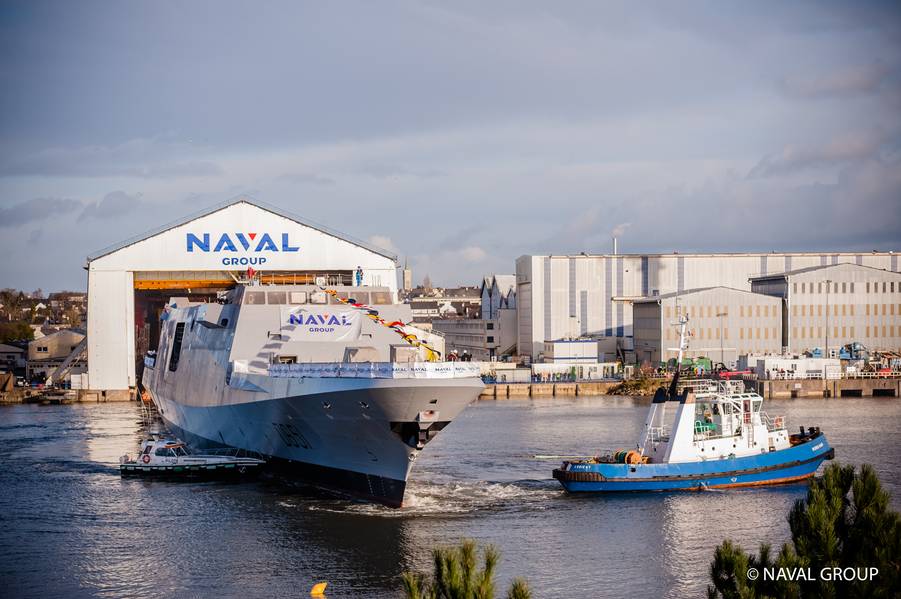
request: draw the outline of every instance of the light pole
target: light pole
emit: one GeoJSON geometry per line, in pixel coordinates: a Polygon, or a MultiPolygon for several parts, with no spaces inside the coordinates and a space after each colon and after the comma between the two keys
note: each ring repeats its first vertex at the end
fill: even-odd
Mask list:
{"type": "Polygon", "coordinates": [[[829,296],[831,284],[831,280],[825,280],[826,286],[826,319],[825,342],[825,352],[824,357],[829,358],[829,347],[828,342],[829,334],[829,308],[830,310],[829,301],[829,296]]]}
{"type": "Polygon", "coordinates": [[[720,320],[720,341],[721,359],[721,363],[725,368],[724,355],[724,336],[723,321],[723,317],[728,316],[728,312],[721,312],[716,315],[720,320]]]}

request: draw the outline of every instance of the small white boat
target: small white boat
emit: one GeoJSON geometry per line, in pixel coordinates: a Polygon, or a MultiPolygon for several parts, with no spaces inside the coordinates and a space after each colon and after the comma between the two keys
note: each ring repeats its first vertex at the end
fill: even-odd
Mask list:
{"type": "Polygon", "coordinates": [[[120,475],[125,476],[185,476],[198,477],[251,476],[257,473],[265,463],[264,460],[233,455],[207,454],[193,454],[185,444],[178,440],[155,435],[143,442],[139,454],[135,457],[126,454],[120,458],[120,475]]]}

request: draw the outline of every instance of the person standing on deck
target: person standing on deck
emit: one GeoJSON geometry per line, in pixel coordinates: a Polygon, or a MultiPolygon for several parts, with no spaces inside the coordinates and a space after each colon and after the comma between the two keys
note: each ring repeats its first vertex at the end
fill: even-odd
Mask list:
{"type": "Polygon", "coordinates": [[[362,286],[363,276],[363,271],[359,264],[355,272],[355,285],[358,286],[362,286]]]}

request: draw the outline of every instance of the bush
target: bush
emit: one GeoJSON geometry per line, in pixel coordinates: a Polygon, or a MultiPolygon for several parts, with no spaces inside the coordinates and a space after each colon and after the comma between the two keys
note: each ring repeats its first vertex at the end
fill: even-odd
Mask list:
{"type": "Polygon", "coordinates": [[[715,550],[709,573],[714,585],[708,587],[708,598],[747,599],[770,597],[783,598],[832,598],[901,597],[901,517],[889,507],[890,495],[883,488],[871,465],[863,465],[857,473],[853,466],[831,464],[825,470],[823,477],[812,482],[805,498],[797,501],[787,516],[792,536],[791,543],[785,543],[774,560],[770,546],[762,543],[758,555],[746,554],[736,545],[727,540],[715,550]],[[834,573],[833,568],[856,568],[858,580],[829,580],[822,573],[825,568],[834,573]],[[795,575],[796,580],[769,580],[764,574],[764,568],[796,573],[804,568],[803,578],[795,575]],[[747,571],[752,567],[757,569],[758,576],[755,581],[748,578],[747,571]],[[869,568],[879,568],[876,576],[860,576],[869,568]]]}
{"type": "MultiPolygon", "coordinates": [[[[420,573],[405,572],[402,576],[405,599],[493,599],[495,591],[494,572],[500,556],[495,547],[488,545],[483,552],[483,567],[477,570],[478,552],[476,543],[471,540],[464,540],[459,546],[433,549],[434,572],[430,581],[420,573]]],[[[531,599],[531,593],[527,583],[521,579],[515,579],[507,593],[507,599],[531,599]]]]}

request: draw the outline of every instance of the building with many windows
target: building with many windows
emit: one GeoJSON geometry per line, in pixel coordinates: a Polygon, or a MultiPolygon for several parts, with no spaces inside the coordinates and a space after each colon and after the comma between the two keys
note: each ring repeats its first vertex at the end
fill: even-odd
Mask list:
{"type": "Polygon", "coordinates": [[[782,343],[794,354],[818,348],[825,349],[827,354],[836,353],[845,345],[855,342],[862,343],[868,350],[897,351],[901,346],[901,273],[849,263],[807,268],[770,275],[754,277],[750,280],[754,291],[783,299],[786,305],[782,343]]]}
{"type": "Polygon", "coordinates": [[[892,252],[832,253],[768,253],[581,255],[528,255],[519,257],[516,262],[517,339],[519,354],[536,357],[543,351],[545,341],[588,336],[599,339],[600,351],[605,354],[616,350],[630,352],[633,348],[633,302],[639,299],[694,289],[722,286],[751,292],[751,278],[778,274],[804,268],[850,263],[895,272],[899,271],[898,255],[892,252]]]}
{"type": "Polygon", "coordinates": [[[689,318],[687,327],[691,335],[687,357],[706,356],[714,362],[721,362],[731,368],[735,366],[739,355],[751,353],[780,353],[782,348],[782,302],[780,298],[727,287],[710,287],[660,295],[655,297],[636,300],[633,305],[635,358],[640,362],[648,362],[654,365],[677,357],[679,342],[679,317],[681,313],[689,318]]]}

